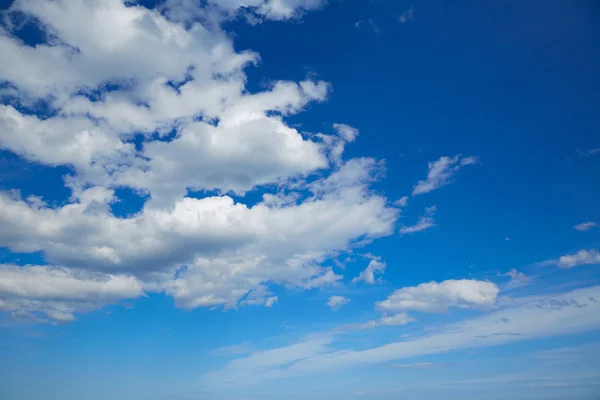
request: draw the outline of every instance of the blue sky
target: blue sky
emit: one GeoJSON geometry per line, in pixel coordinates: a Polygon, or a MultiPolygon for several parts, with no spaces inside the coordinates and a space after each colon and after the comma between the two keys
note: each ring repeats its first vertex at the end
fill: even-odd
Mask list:
{"type": "Polygon", "coordinates": [[[600,116],[600,31],[597,5],[589,1],[459,2],[360,0],[229,0],[225,1],[3,0],[0,33],[0,314],[0,397],[8,399],[307,399],[597,399],[600,384],[600,212],[600,116]]]}

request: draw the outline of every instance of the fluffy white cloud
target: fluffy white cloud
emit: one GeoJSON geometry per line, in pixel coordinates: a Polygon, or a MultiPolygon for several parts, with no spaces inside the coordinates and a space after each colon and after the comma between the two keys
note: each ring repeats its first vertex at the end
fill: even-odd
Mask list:
{"type": "Polygon", "coordinates": [[[556,264],[561,268],[571,268],[587,264],[600,264],[600,253],[594,249],[590,250],[581,249],[577,253],[568,255],[561,256],[557,261],[556,259],[556,264]]]}
{"type": "Polygon", "coordinates": [[[27,317],[38,322],[44,321],[38,315],[43,314],[52,320],[60,322],[76,319],[72,313],[90,311],[122,299],[136,298],[143,295],[143,284],[133,276],[92,273],[86,271],[46,266],[37,266],[29,265],[22,267],[13,265],[1,264],[0,269],[0,310],[13,311],[15,316],[20,318],[27,317]]]}
{"type": "MultiPolygon", "coordinates": [[[[73,173],[64,178],[73,195],[59,206],[50,206],[37,196],[24,199],[9,193],[0,193],[0,245],[19,252],[42,252],[47,260],[73,279],[133,279],[146,291],[163,291],[172,296],[179,307],[274,305],[279,299],[269,291],[271,285],[307,289],[337,284],[342,277],[321,264],[325,261],[379,237],[393,234],[398,213],[383,195],[371,191],[370,184],[383,177],[384,163],[370,158],[343,159],[344,147],[355,140],[359,130],[344,124],[334,124],[329,134],[301,132],[287,124],[285,118],[301,111],[310,103],[327,100],[329,84],[311,80],[273,83],[266,89],[253,93],[247,90],[244,67],[259,62],[258,53],[234,50],[232,38],[220,25],[227,17],[243,15],[280,20],[296,17],[323,4],[315,0],[229,0],[208,5],[194,1],[170,0],[153,10],[122,0],[59,0],[41,3],[34,0],[16,0],[7,13],[17,12],[39,25],[48,40],[33,47],[22,42],[7,25],[0,33],[0,59],[0,77],[10,83],[2,92],[10,102],[0,107],[0,146],[38,164],[70,166],[73,173]],[[111,213],[111,204],[119,200],[114,189],[124,187],[150,195],[150,200],[134,215],[119,218],[111,213]],[[228,192],[240,195],[260,187],[263,199],[250,205],[234,201],[228,192]],[[190,190],[216,193],[202,198],[186,197],[190,190]],[[39,115],[37,105],[41,103],[48,113],[39,115]]],[[[92,293],[85,294],[87,307],[82,306],[83,299],[37,299],[32,291],[1,299],[14,313],[38,312],[42,301],[46,310],[68,319],[76,312],[89,311],[111,301],[107,298],[92,300],[92,293]]],[[[53,287],[67,278],[56,278],[59,269],[50,266],[46,276],[53,287]]]]}
{"type": "Polygon", "coordinates": [[[90,189],[82,193],[80,202],[57,208],[50,208],[0,194],[0,243],[16,251],[27,252],[44,250],[48,259],[57,264],[75,268],[85,265],[88,269],[132,273],[144,280],[157,279],[150,275],[160,273],[161,281],[172,275],[180,264],[189,266],[172,281],[160,283],[184,308],[224,304],[232,306],[250,290],[265,282],[311,288],[334,283],[342,277],[318,264],[340,251],[349,250],[356,239],[369,240],[392,233],[398,211],[385,207],[386,199],[370,193],[362,183],[336,179],[333,174],[333,181],[342,182],[337,188],[331,182],[320,185],[329,189],[296,205],[272,206],[261,203],[251,207],[233,201],[230,197],[183,198],[170,210],[147,208],[131,218],[116,218],[109,213],[108,204],[113,198],[113,191],[98,188],[90,189]]]}
{"type": "Polygon", "coordinates": [[[475,164],[478,162],[478,158],[473,156],[467,157],[462,157],[460,154],[452,158],[445,156],[440,157],[437,161],[428,163],[429,172],[428,170],[427,179],[419,181],[413,190],[412,195],[414,196],[430,192],[448,184],[454,175],[462,166],[475,164]]]}
{"type": "Polygon", "coordinates": [[[378,259],[372,259],[369,263],[366,269],[361,272],[357,277],[353,278],[352,283],[363,281],[370,284],[374,284],[382,278],[375,277],[381,275],[385,272],[386,267],[386,263],[381,261],[378,259]]]}
{"type": "Polygon", "coordinates": [[[597,223],[593,222],[583,222],[585,223],[581,223],[574,226],[574,230],[575,229],[579,231],[587,231],[597,226],[597,223]]]}
{"type": "Polygon", "coordinates": [[[336,311],[346,304],[347,304],[351,301],[350,299],[343,296],[331,296],[328,300],[327,304],[332,310],[336,311]]]}
{"type": "Polygon", "coordinates": [[[433,216],[436,210],[436,206],[432,206],[425,209],[425,215],[421,216],[415,225],[409,226],[404,225],[400,227],[399,231],[400,235],[404,235],[413,233],[423,231],[435,226],[435,222],[433,216]]]}
{"type": "Polygon", "coordinates": [[[376,303],[377,308],[385,312],[392,313],[412,310],[424,312],[445,312],[449,307],[470,308],[481,308],[490,307],[495,304],[499,289],[494,283],[488,281],[466,280],[447,280],[439,283],[435,282],[424,283],[411,287],[406,287],[396,290],[385,300],[376,303]]]}

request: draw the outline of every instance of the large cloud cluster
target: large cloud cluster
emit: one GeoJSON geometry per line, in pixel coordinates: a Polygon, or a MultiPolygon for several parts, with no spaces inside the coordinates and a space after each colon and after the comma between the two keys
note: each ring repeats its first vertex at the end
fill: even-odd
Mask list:
{"type": "Polygon", "coordinates": [[[285,117],[302,111],[309,103],[326,101],[330,86],[322,81],[276,82],[261,92],[251,93],[246,88],[245,68],[260,61],[256,52],[235,50],[231,37],[220,28],[224,19],[242,15],[262,19],[285,20],[321,6],[321,0],[273,0],[208,2],[202,5],[188,0],[167,1],[155,10],[119,0],[17,0],[6,13],[0,35],[0,71],[2,104],[0,108],[0,147],[29,161],[50,166],[68,166],[72,171],[64,180],[72,196],[61,206],[51,206],[35,195],[24,199],[12,192],[0,193],[0,245],[17,252],[42,252],[49,265],[31,266],[0,265],[0,309],[31,320],[69,321],[75,313],[93,310],[121,299],[138,297],[149,291],[161,291],[173,296],[179,306],[189,308],[220,305],[234,307],[246,304],[275,304],[268,287],[274,284],[307,289],[336,283],[342,278],[323,262],[364,242],[393,233],[398,211],[388,206],[387,198],[370,190],[369,185],[382,175],[383,163],[369,158],[343,159],[344,145],[355,140],[358,130],[343,124],[334,124],[330,132],[311,134],[287,125],[285,117]],[[119,201],[118,188],[128,188],[148,198],[142,209],[127,217],[113,215],[110,204],[119,201]],[[17,33],[23,20],[36,25],[42,33],[38,43],[24,42],[17,33]],[[260,189],[263,200],[249,204],[233,198],[260,189]],[[201,198],[190,197],[190,191],[212,193],[201,198]]]}

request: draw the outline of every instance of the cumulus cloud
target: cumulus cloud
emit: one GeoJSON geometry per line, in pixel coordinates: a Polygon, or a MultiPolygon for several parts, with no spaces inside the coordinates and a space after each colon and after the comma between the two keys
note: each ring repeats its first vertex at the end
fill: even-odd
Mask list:
{"type": "Polygon", "coordinates": [[[447,311],[449,307],[470,308],[487,308],[495,305],[499,290],[496,285],[488,281],[466,280],[447,280],[439,283],[435,282],[423,283],[417,286],[401,288],[395,291],[385,300],[376,303],[377,308],[387,313],[402,312],[411,310],[425,312],[442,312],[447,311]]]}
{"type": "Polygon", "coordinates": [[[336,311],[346,304],[347,304],[351,301],[350,299],[343,296],[330,296],[328,300],[327,304],[332,310],[336,311]]]}
{"type": "Polygon", "coordinates": [[[76,319],[72,313],[90,311],[123,299],[136,298],[143,295],[143,284],[133,276],[92,273],[82,270],[72,270],[64,268],[45,266],[27,265],[22,267],[3,263],[0,267],[0,310],[7,311],[13,311],[13,316],[27,317],[36,322],[45,322],[40,316],[44,316],[58,322],[70,321],[76,319]]]}
{"type": "Polygon", "coordinates": [[[241,16],[278,20],[295,18],[324,4],[317,0],[292,0],[210,1],[211,5],[188,0],[167,0],[155,10],[120,0],[60,0],[42,3],[32,0],[16,0],[7,13],[18,13],[39,25],[47,40],[33,47],[23,42],[9,25],[0,28],[0,57],[0,76],[9,84],[1,91],[8,104],[0,106],[0,147],[38,164],[70,167],[64,183],[72,195],[54,207],[35,195],[24,199],[10,193],[0,193],[0,245],[16,252],[42,252],[50,264],[44,272],[29,266],[10,274],[42,275],[55,287],[82,285],[93,289],[72,292],[64,299],[36,296],[36,291],[0,292],[2,308],[22,316],[31,313],[35,318],[70,319],[78,312],[87,312],[119,299],[158,290],[174,297],[177,306],[187,308],[222,306],[232,308],[249,305],[273,306],[279,299],[270,292],[271,285],[308,289],[338,284],[342,277],[322,263],[371,240],[394,233],[398,210],[388,206],[389,201],[370,186],[385,175],[383,162],[369,158],[343,159],[344,147],[357,138],[358,129],[336,122],[328,133],[308,134],[288,125],[285,118],[303,111],[309,104],[327,100],[330,84],[314,80],[273,82],[261,91],[248,91],[245,67],[259,63],[260,56],[252,50],[235,50],[231,36],[220,26],[226,19],[241,16]],[[150,199],[129,217],[115,217],[110,207],[120,200],[116,188],[127,188],[150,199]],[[251,204],[233,198],[260,188],[263,198],[251,204]],[[119,292],[126,284],[136,289],[129,292],[119,292]],[[40,103],[48,113],[38,113],[40,103]]]}
{"type": "Polygon", "coordinates": [[[600,264],[600,254],[596,249],[589,250],[582,249],[577,252],[578,253],[561,256],[557,261],[556,259],[556,264],[561,268],[571,268],[576,267],[581,265],[592,264],[600,264]]]}
{"type": "Polygon", "coordinates": [[[432,206],[425,209],[425,215],[421,216],[415,225],[408,226],[404,225],[400,227],[399,233],[402,235],[410,234],[426,230],[435,226],[435,219],[434,221],[433,216],[436,210],[436,206],[432,206]]]}
{"type": "Polygon", "coordinates": [[[597,226],[597,223],[593,222],[584,222],[574,226],[573,228],[579,231],[587,231],[597,226]]]}
{"type": "Polygon", "coordinates": [[[463,157],[460,154],[451,158],[446,156],[440,157],[437,161],[428,163],[429,173],[428,171],[427,179],[419,181],[413,190],[412,195],[414,196],[427,193],[437,189],[450,183],[452,178],[463,166],[476,164],[478,162],[478,158],[473,156],[467,157],[463,157]]]}

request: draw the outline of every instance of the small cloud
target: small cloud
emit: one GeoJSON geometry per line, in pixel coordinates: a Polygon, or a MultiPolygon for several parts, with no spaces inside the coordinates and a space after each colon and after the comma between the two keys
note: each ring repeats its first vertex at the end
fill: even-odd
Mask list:
{"type": "Polygon", "coordinates": [[[400,326],[405,325],[416,320],[408,315],[407,313],[402,312],[394,315],[385,315],[379,319],[366,321],[367,322],[352,324],[344,325],[340,327],[335,329],[335,331],[360,330],[363,329],[370,329],[379,327],[384,326],[400,326]]]}
{"type": "Polygon", "coordinates": [[[463,166],[477,164],[479,161],[478,157],[471,156],[467,157],[463,157],[459,154],[452,158],[444,156],[433,162],[428,163],[428,170],[427,178],[418,182],[413,189],[412,195],[414,196],[427,193],[451,183],[451,179],[463,166]]]}
{"type": "Polygon", "coordinates": [[[265,307],[269,308],[274,307],[272,306],[278,302],[278,296],[273,296],[268,298],[267,298],[265,302],[265,307]]]}
{"type": "Polygon", "coordinates": [[[404,24],[412,20],[413,20],[415,11],[414,7],[411,7],[400,15],[398,19],[401,24],[404,24]]]}
{"type": "Polygon", "coordinates": [[[558,260],[555,261],[559,268],[571,268],[582,265],[589,264],[600,264],[600,253],[593,249],[589,250],[581,249],[577,253],[568,255],[561,256],[558,260]]]}
{"type": "Polygon", "coordinates": [[[373,28],[373,32],[375,33],[379,33],[380,30],[376,23],[371,19],[368,19],[368,21],[369,25],[373,28]]]}
{"type": "Polygon", "coordinates": [[[420,217],[418,221],[415,225],[409,226],[402,226],[399,231],[401,236],[418,232],[423,231],[432,227],[436,226],[433,216],[436,210],[436,205],[425,208],[425,215],[420,217]]]}
{"type": "Polygon", "coordinates": [[[366,269],[361,272],[357,277],[353,278],[352,282],[355,283],[361,281],[371,284],[381,282],[381,278],[377,278],[378,275],[382,275],[386,268],[386,263],[381,261],[379,257],[371,260],[368,265],[366,269]]]}
{"type": "Polygon", "coordinates": [[[505,237],[504,241],[505,240],[506,241],[510,241],[511,239],[509,237],[505,237]]]}
{"type": "Polygon", "coordinates": [[[408,196],[404,196],[399,199],[393,202],[395,203],[392,203],[396,206],[400,207],[404,207],[407,206],[408,202],[408,196]]]}
{"type": "Polygon", "coordinates": [[[355,22],[354,26],[355,28],[359,28],[361,26],[362,22],[362,20],[358,20],[360,21],[355,22]]]}
{"type": "Polygon", "coordinates": [[[581,157],[587,157],[600,153],[600,148],[596,148],[584,150],[583,150],[579,148],[576,150],[578,155],[581,157]]]}
{"type": "Polygon", "coordinates": [[[348,304],[351,300],[343,296],[331,296],[328,301],[327,304],[333,311],[336,311],[346,304],[348,304]]]}
{"type": "Polygon", "coordinates": [[[514,289],[521,287],[526,286],[532,283],[534,279],[529,277],[513,268],[508,272],[504,274],[501,274],[501,276],[505,276],[510,278],[509,282],[503,288],[507,290],[514,289]]]}
{"type": "Polygon", "coordinates": [[[589,221],[587,222],[585,222],[575,225],[573,228],[579,231],[587,231],[597,226],[597,223],[589,221]]]}

